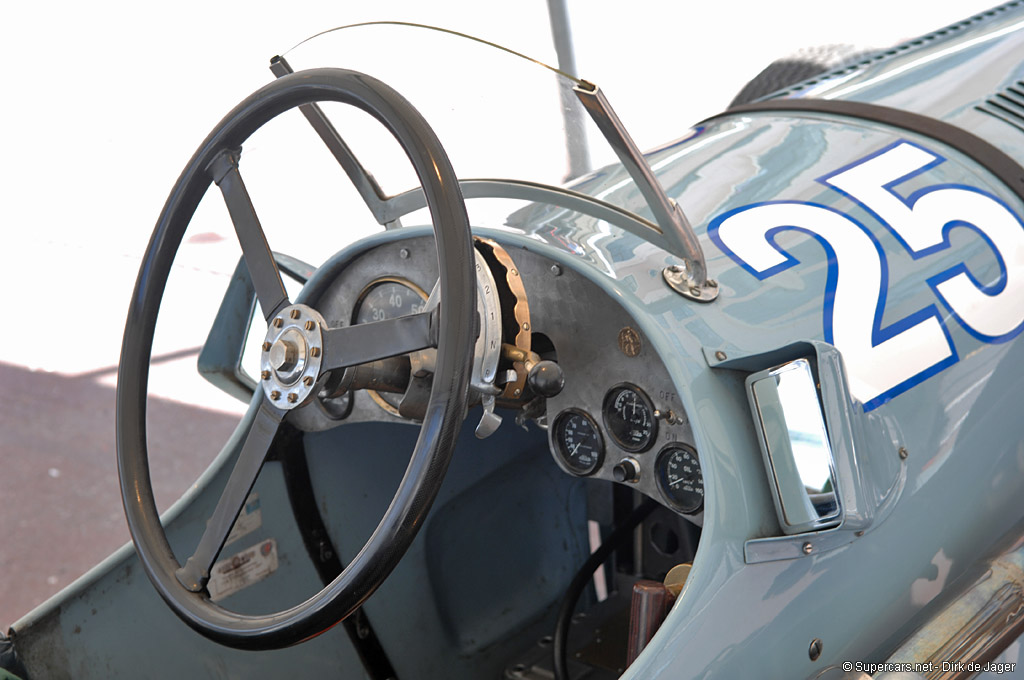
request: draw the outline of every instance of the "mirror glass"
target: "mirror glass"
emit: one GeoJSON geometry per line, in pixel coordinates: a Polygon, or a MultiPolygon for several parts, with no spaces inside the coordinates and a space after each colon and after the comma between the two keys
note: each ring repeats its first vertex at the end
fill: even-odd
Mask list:
{"type": "Polygon", "coordinates": [[[773,493],[784,532],[791,533],[818,529],[838,523],[841,508],[837,496],[833,457],[812,368],[807,359],[800,359],[751,377],[749,382],[762,439],[762,448],[773,486],[773,493]]]}

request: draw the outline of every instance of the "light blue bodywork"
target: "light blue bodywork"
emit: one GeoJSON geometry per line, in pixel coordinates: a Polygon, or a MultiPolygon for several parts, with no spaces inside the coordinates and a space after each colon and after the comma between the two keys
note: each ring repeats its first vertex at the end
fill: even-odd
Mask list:
{"type": "MultiPolygon", "coordinates": [[[[985,562],[1015,541],[1024,526],[1024,420],[1020,416],[1023,345],[1015,332],[992,341],[967,328],[936,295],[928,279],[962,263],[975,280],[995,291],[1007,264],[975,229],[951,229],[948,248],[915,259],[874,214],[822,181],[851,163],[904,141],[945,159],[893,187],[903,197],[938,186],[970,187],[987,194],[1019,218],[1024,214],[1022,199],[977,163],[936,138],[824,113],[763,112],[720,116],[701,125],[696,133],[647,155],[661,183],[694,224],[721,296],[712,305],[689,302],[665,285],[661,271],[679,260],[606,221],[536,203],[511,215],[506,225],[481,225],[474,232],[504,244],[514,259],[523,250],[578,273],[628,314],[675,384],[678,406],[688,415],[703,468],[706,496],[699,550],[684,591],[658,634],[623,678],[804,678],[847,661],[881,661],[983,571],[985,562]],[[849,374],[829,338],[826,290],[833,291],[837,255],[809,234],[783,229],[771,238],[797,262],[761,279],[715,233],[731,213],[769,202],[820,206],[858,222],[885,255],[880,330],[933,314],[956,353],[948,360],[866,405],[848,396],[849,374]],[[778,526],[744,384],[745,376],[792,358],[815,355],[846,506],[843,526],[785,538],[778,526]],[[821,658],[811,661],[807,649],[813,639],[822,641],[821,658]]],[[[554,607],[567,580],[587,555],[584,483],[556,469],[543,436],[508,425],[482,444],[465,435],[433,513],[412,551],[365,608],[402,678],[493,677],[529,641],[549,631],[554,607]],[[487,568],[512,564],[495,588],[487,568]],[[526,591],[534,602],[517,606],[526,591]]],[[[270,670],[306,677],[363,677],[351,648],[337,630],[288,650],[253,653],[220,648],[184,627],[157,601],[128,547],[12,628],[31,677],[134,677],[140,667],[162,676],[260,677],[270,670]]],[[[963,127],[1024,163],[1024,131],[974,107],[1024,78],[1024,3],[1012,3],[1003,10],[789,92],[792,97],[844,97],[920,113],[963,127]]],[[[341,427],[350,448],[343,455],[331,450],[337,431],[306,435],[315,488],[344,559],[352,556],[389,499],[414,430],[384,423],[341,427]]],[[[267,523],[258,536],[277,536],[288,581],[270,579],[247,590],[230,603],[240,611],[283,608],[319,588],[290,520],[285,492],[272,464],[257,484],[267,523]]],[[[237,437],[197,486],[167,516],[172,544],[193,545],[223,483],[237,437]]],[[[341,264],[384,244],[422,235],[420,230],[389,231],[336,255],[341,264]]],[[[597,196],[627,178],[613,166],[580,181],[574,189],[597,196]]],[[[609,200],[650,218],[635,187],[614,190],[609,200]]],[[[880,291],[868,281],[860,294],[877,301],[880,291]]]]}

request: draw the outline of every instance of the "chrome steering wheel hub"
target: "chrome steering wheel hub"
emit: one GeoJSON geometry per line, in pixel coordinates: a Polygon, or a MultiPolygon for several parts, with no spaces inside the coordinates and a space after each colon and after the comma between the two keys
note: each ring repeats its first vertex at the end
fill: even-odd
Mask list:
{"type": "Polygon", "coordinates": [[[324,345],[322,331],[326,326],[324,318],[314,309],[302,304],[292,304],[280,310],[270,321],[261,354],[261,384],[266,395],[276,407],[289,410],[305,402],[313,392],[320,372],[324,345]]]}

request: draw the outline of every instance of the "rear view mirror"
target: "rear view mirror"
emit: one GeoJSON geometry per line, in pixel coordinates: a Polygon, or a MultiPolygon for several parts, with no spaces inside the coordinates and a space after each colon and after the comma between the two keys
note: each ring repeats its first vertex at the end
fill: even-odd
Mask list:
{"type": "Polygon", "coordinates": [[[837,486],[834,460],[812,366],[808,360],[800,359],[748,376],[746,385],[772,494],[782,531],[788,535],[826,528],[839,524],[842,512],[837,486]]]}

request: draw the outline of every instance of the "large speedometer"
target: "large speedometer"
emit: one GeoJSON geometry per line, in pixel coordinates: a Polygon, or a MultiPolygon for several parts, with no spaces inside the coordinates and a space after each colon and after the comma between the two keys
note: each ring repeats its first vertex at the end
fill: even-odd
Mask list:
{"type": "MultiPolygon", "coordinates": [[[[359,295],[354,307],[352,324],[360,324],[393,319],[399,317],[422,312],[427,298],[427,293],[413,282],[399,277],[381,277],[368,284],[359,295]]],[[[402,395],[382,393],[372,390],[366,392],[376,404],[393,415],[398,415],[398,404],[402,395]]]]}

